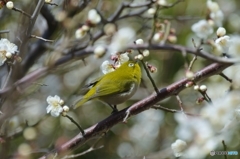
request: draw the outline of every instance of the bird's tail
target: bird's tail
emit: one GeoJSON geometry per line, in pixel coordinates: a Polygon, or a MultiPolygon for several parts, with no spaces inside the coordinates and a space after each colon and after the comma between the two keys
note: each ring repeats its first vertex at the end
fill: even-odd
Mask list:
{"type": "Polygon", "coordinates": [[[84,97],[81,99],[76,101],[74,105],[74,109],[75,109],[81,106],[89,100],[88,98],[84,98],[84,97]]]}

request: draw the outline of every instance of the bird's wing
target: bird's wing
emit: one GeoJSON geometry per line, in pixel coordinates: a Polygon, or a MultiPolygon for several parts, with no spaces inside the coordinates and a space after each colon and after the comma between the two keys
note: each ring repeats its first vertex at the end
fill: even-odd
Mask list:
{"type": "Polygon", "coordinates": [[[119,81],[117,80],[106,80],[105,82],[100,84],[96,84],[95,88],[96,90],[95,94],[91,97],[91,99],[112,94],[117,94],[129,91],[131,89],[132,81],[130,80],[119,81]]]}

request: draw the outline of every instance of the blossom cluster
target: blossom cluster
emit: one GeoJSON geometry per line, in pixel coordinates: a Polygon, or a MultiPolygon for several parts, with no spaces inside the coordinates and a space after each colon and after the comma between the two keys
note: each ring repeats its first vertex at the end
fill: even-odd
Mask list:
{"type": "Polygon", "coordinates": [[[158,23],[156,24],[156,28],[157,32],[153,35],[153,41],[158,43],[163,44],[167,41],[171,43],[176,43],[177,41],[176,31],[175,29],[170,27],[171,26],[171,22],[166,20],[162,23],[158,23]]]}
{"type": "Polygon", "coordinates": [[[18,50],[17,51],[18,47],[14,44],[12,43],[7,39],[0,39],[0,66],[4,64],[7,61],[12,59],[15,54],[18,50]]]}
{"type": "Polygon", "coordinates": [[[75,35],[76,39],[82,39],[87,33],[90,29],[90,28],[95,26],[96,25],[101,22],[101,17],[95,9],[91,9],[88,13],[88,18],[85,24],[81,27],[76,30],[75,35]]]}
{"type": "Polygon", "coordinates": [[[240,37],[238,36],[232,36],[225,34],[227,33],[226,29],[222,26],[224,18],[224,15],[217,2],[213,2],[212,0],[208,0],[206,6],[207,4],[208,11],[209,9],[208,19],[203,19],[192,25],[192,30],[196,35],[198,37],[205,40],[209,38],[214,32],[214,28],[218,26],[216,33],[217,38],[213,40],[209,40],[206,42],[212,46],[212,52],[216,55],[221,55],[226,54],[231,56],[233,55],[237,55],[240,50],[240,37]]]}
{"type": "Polygon", "coordinates": [[[217,2],[213,2],[212,0],[208,0],[207,3],[207,7],[210,13],[209,14],[208,19],[204,19],[199,21],[196,23],[192,25],[192,30],[199,38],[204,39],[208,38],[213,32],[213,28],[216,27],[214,26],[221,27],[223,22],[224,16],[224,15],[217,2]]]}
{"type": "Polygon", "coordinates": [[[50,96],[48,96],[46,100],[48,104],[48,105],[47,109],[46,107],[47,113],[52,113],[50,114],[54,117],[58,117],[61,113],[64,116],[66,116],[66,114],[69,110],[69,107],[65,105],[66,106],[62,106],[64,105],[64,102],[59,96],[55,95],[54,97],[50,96]]]}

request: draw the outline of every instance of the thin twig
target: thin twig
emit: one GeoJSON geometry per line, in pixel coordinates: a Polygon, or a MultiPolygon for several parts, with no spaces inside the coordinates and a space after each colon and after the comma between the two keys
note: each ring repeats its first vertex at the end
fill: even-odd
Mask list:
{"type": "Polygon", "coordinates": [[[85,133],[81,126],[71,117],[69,115],[67,115],[63,117],[66,117],[78,127],[83,136],[85,135],[85,133]]]}
{"type": "Polygon", "coordinates": [[[126,48],[128,49],[139,50],[145,49],[152,50],[163,50],[180,51],[184,51],[191,54],[196,55],[214,62],[223,63],[233,64],[234,63],[240,63],[240,58],[228,58],[218,57],[211,54],[200,49],[198,50],[192,48],[188,48],[184,46],[173,44],[151,44],[151,45],[144,43],[146,44],[138,45],[130,45],[126,48]]]}
{"type": "MultiPolygon", "coordinates": [[[[222,140],[223,147],[225,152],[227,151],[227,145],[226,145],[224,140],[222,140]]],[[[224,158],[227,159],[227,155],[225,153],[224,158]]]]}
{"type": "Polygon", "coordinates": [[[228,78],[225,74],[222,73],[218,74],[226,80],[230,82],[231,83],[232,83],[232,79],[228,78]]]}
{"type": "Polygon", "coordinates": [[[47,42],[54,42],[54,40],[49,40],[42,37],[36,36],[37,35],[32,35],[29,37],[39,39],[44,41],[47,42]]]}
{"type": "MultiPolygon", "coordinates": [[[[39,0],[37,5],[35,9],[33,15],[32,13],[31,19],[34,23],[35,22],[39,14],[41,9],[45,2],[45,0],[39,0]]],[[[34,26],[29,27],[31,28],[34,26]]]]}
{"type": "Polygon", "coordinates": [[[0,30],[0,34],[3,34],[11,32],[8,30],[0,30]]]}
{"type": "Polygon", "coordinates": [[[101,138],[97,139],[91,147],[87,150],[81,153],[72,155],[67,155],[62,158],[63,159],[74,158],[85,155],[86,154],[92,151],[94,151],[100,149],[104,147],[104,145],[98,146],[100,147],[95,148],[95,146],[101,138]]]}
{"type": "MultiPolygon", "coordinates": [[[[152,84],[156,93],[159,94],[159,91],[154,81],[151,76],[147,67],[146,66],[146,65],[143,60],[140,60],[146,72],[146,73],[152,84]]],[[[139,50],[139,52],[140,52],[140,51],[139,50]]]]}
{"type": "Polygon", "coordinates": [[[203,92],[199,90],[199,91],[202,95],[205,101],[209,102],[207,103],[212,103],[212,101],[210,97],[208,96],[206,92],[203,92]]]}
{"type": "Polygon", "coordinates": [[[85,151],[81,153],[77,154],[64,156],[64,157],[60,159],[64,159],[75,158],[81,156],[82,156],[90,152],[100,149],[104,147],[103,145],[100,146],[96,148],[92,147],[91,147],[85,151]]]}
{"type": "MultiPolygon", "coordinates": [[[[197,55],[194,55],[194,56],[189,65],[188,70],[190,71],[191,70],[194,63],[197,59],[197,55]]],[[[194,48],[196,48],[197,52],[200,46],[197,46],[193,38],[192,37],[192,42],[194,46],[194,48]]]]}
{"type": "Polygon", "coordinates": [[[148,40],[149,46],[151,44],[152,40],[153,37],[156,29],[156,24],[157,16],[159,8],[159,5],[157,5],[156,11],[153,17],[152,28],[152,30],[150,36],[148,40]]]}
{"type": "Polygon", "coordinates": [[[34,82],[32,84],[38,85],[41,86],[49,86],[47,84],[34,82]]]}
{"type": "Polygon", "coordinates": [[[112,16],[108,18],[108,22],[114,22],[117,18],[118,20],[118,18],[121,14],[125,7],[129,5],[130,3],[123,2],[118,8],[114,14],[112,16]]]}
{"type": "Polygon", "coordinates": [[[202,17],[197,17],[193,16],[195,17],[191,16],[169,16],[163,15],[165,16],[158,16],[158,19],[166,20],[170,20],[183,21],[196,20],[200,20],[201,18],[202,17]]]}
{"type": "Polygon", "coordinates": [[[31,18],[31,15],[27,13],[22,10],[15,7],[13,7],[12,10],[19,12],[30,18],[31,18]]]}
{"type": "MultiPolygon", "coordinates": [[[[157,109],[162,109],[160,110],[166,111],[172,113],[182,113],[182,110],[179,111],[179,110],[172,109],[164,107],[160,105],[154,105],[150,108],[157,109]]],[[[200,116],[200,115],[188,113],[186,112],[183,113],[190,116],[200,116]]]]}
{"type": "Polygon", "coordinates": [[[190,71],[191,70],[194,63],[197,59],[197,55],[194,55],[194,56],[189,65],[188,70],[190,71]]]}
{"type": "Polygon", "coordinates": [[[165,22],[166,26],[164,31],[164,35],[162,40],[161,41],[162,44],[165,43],[169,35],[171,27],[171,23],[168,21],[165,22]]]}
{"type": "Polygon", "coordinates": [[[179,95],[177,95],[175,96],[178,102],[180,108],[182,112],[184,111],[183,108],[183,103],[180,98],[179,95]]]}
{"type": "Polygon", "coordinates": [[[187,117],[184,111],[183,107],[183,103],[180,97],[178,96],[180,95],[175,95],[175,96],[177,100],[182,113],[183,113],[184,116],[187,117]]]}

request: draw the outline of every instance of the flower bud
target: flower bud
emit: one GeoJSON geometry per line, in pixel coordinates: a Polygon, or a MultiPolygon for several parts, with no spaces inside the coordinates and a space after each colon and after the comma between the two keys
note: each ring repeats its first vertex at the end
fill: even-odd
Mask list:
{"type": "Polygon", "coordinates": [[[82,30],[87,32],[87,30],[88,32],[90,28],[88,27],[90,26],[84,25],[80,28],[82,28],[82,30]]]}
{"type": "Polygon", "coordinates": [[[60,105],[63,105],[64,104],[64,100],[61,99],[59,102],[60,105]]]}
{"type": "Polygon", "coordinates": [[[206,92],[207,90],[207,86],[206,85],[202,85],[201,84],[200,89],[202,92],[206,92]]]}
{"type": "Polygon", "coordinates": [[[156,9],[153,8],[149,8],[147,12],[149,15],[154,15],[156,13],[156,9]]]}
{"type": "Polygon", "coordinates": [[[219,27],[216,33],[218,37],[221,37],[225,35],[226,33],[226,29],[222,27],[219,27]]]}
{"type": "Polygon", "coordinates": [[[149,50],[143,50],[143,56],[147,57],[147,55],[148,57],[150,53],[149,50]]]}
{"type": "Polygon", "coordinates": [[[157,4],[161,6],[167,6],[167,4],[166,0],[157,0],[157,4]]]}
{"type": "Polygon", "coordinates": [[[8,52],[6,53],[6,57],[10,59],[12,57],[12,53],[8,52]]]}
{"type": "Polygon", "coordinates": [[[169,35],[168,37],[168,41],[171,43],[176,43],[177,41],[177,37],[174,35],[169,35]]]}
{"type": "Polygon", "coordinates": [[[203,96],[202,98],[198,98],[196,102],[196,104],[201,104],[204,100],[203,96]]]}
{"type": "Polygon", "coordinates": [[[194,88],[194,90],[198,91],[199,89],[199,85],[195,85],[194,88]]]}
{"type": "Polygon", "coordinates": [[[102,57],[106,52],[105,48],[102,46],[97,46],[94,50],[94,55],[98,58],[102,57]]]}
{"type": "Polygon", "coordinates": [[[185,75],[189,80],[193,80],[194,78],[194,73],[193,72],[188,70],[188,72],[187,70],[185,75]]]}
{"type": "Polygon", "coordinates": [[[85,31],[81,28],[80,28],[76,30],[75,35],[76,39],[81,39],[86,35],[86,31],[85,31]]]}
{"type": "Polygon", "coordinates": [[[9,9],[13,9],[14,5],[15,4],[11,1],[9,1],[6,3],[6,7],[9,9]]]}
{"type": "Polygon", "coordinates": [[[187,146],[186,142],[182,140],[178,139],[173,143],[172,142],[171,147],[174,153],[175,157],[179,157],[182,156],[182,152],[184,151],[187,146]]]}
{"type": "Polygon", "coordinates": [[[53,1],[51,0],[45,0],[45,3],[51,3],[53,1]]]}
{"type": "Polygon", "coordinates": [[[144,41],[141,39],[139,39],[135,41],[136,46],[137,45],[141,45],[144,44],[144,41]]]}
{"type": "Polygon", "coordinates": [[[193,82],[191,81],[190,81],[186,83],[185,87],[189,88],[189,87],[193,86],[193,82]]]}
{"type": "Polygon", "coordinates": [[[157,72],[157,68],[155,66],[148,64],[147,65],[147,66],[150,72],[152,73],[156,73],[157,72]]]}
{"type": "Polygon", "coordinates": [[[143,58],[143,55],[139,54],[138,56],[137,54],[137,59],[140,60],[144,59],[143,58]]]}
{"type": "Polygon", "coordinates": [[[63,111],[61,114],[63,115],[61,116],[65,116],[63,117],[67,116],[67,112],[63,111]]]}
{"type": "Polygon", "coordinates": [[[65,105],[64,107],[63,105],[63,112],[68,112],[69,111],[69,107],[65,105]]]}
{"type": "Polygon", "coordinates": [[[90,23],[94,25],[100,23],[101,21],[101,17],[95,9],[91,9],[88,13],[88,19],[90,23]]]}

